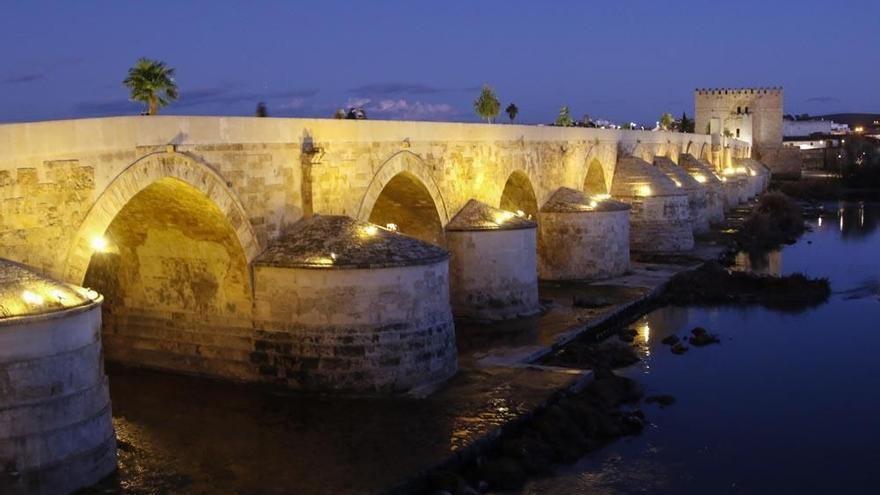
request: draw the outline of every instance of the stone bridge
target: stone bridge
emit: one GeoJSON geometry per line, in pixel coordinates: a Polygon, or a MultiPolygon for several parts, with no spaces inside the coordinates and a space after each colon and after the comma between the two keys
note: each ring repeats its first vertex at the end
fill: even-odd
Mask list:
{"type": "MultiPolygon", "coordinates": [[[[449,306],[443,294],[436,306],[417,303],[401,318],[424,319],[420,343],[413,345],[404,329],[396,338],[407,346],[395,354],[383,354],[375,336],[345,334],[327,342],[325,329],[369,323],[397,328],[369,311],[382,302],[367,293],[358,308],[360,285],[352,281],[321,303],[308,298],[329,282],[315,274],[277,275],[278,263],[257,269],[258,258],[283,239],[303,217],[339,215],[384,226],[434,244],[445,245],[445,226],[470,199],[536,219],[542,206],[561,187],[596,195],[611,193],[619,156],[651,162],[661,156],[676,162],[687,153],[719,167],[729,166],[733,158],[748,156],[749,150],[740,142],[719,144],[718,137],[680,133],[506,125],[306,119],[154,116],[92,119],[0,125],[0,257],[21,262],[57,279],[98,289],[105,296],[103,341],[108,358],[142,365],[247,380],[262,376],[294,386],[358,388],[362,380],[380,388],[410,388],[425,379],[400,356],[424,346],[450,347],[449,337],[430,337],[445,324],[435,318],[437,307],[449,306]],[[278,335],[278,307],[288,305],[299,319],[306,313],[319,328],[296,340],[278,335]],[[317,366],[340,372],[323,382],[311,382],[304,376],[317,366]],[[364,369],[391,368],[388,376],[364,378],[364,369]],[[303,355],[321,355],[321,362],[301,359],[303,355]],[[258,298],[273,293],[274,306],[258,298]],[[279,367],[297,370],[298,374],[278,372],[279,367]]],[[[413,292],[445,286],[445,275],[430,270],[412,278],[413,292]]],[[[376,294],[393,294],[403,278],[367,282],[376,294]]],[[[437,379],[447,375],[454,363],[429,363],[437,379]]]]}

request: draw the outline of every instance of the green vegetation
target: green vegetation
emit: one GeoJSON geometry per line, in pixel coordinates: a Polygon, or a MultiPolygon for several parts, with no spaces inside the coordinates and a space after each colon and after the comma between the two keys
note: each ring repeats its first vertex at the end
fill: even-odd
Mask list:
{"type": "Polygon", "coordinates": [[[570,114],[569,108],[565,105],[563,105],[560,110],[555,122],[555,125],[558,126],[568,127],[573,125],[573,121],[570,114]]]}
{"type": "Polygon", "coordinates": [[[518,107],[513,103],[511,103],[506,107],[505,111],[507,114],[509,118],[511,123],[513,123],[514,122],[519,111],[518,107]]]}
{"type": "Polygon", "coordinates": [[[255,116],[258,117],[266,117],[268,116],[268,112],[267,107],[265,102],[259,102],[257,105],[255,112],[255,116]]]}
{"type": "Polygon", "coordinates": [[[346,117],[346,113],[344,109],[340,108],[334,113],[333,118],[336,119],[345,119],[346,117]]]}
{"type": "Polygon", "coordinates": [[[130,100],[145,103],[148,108],[147,115],[154,115],[158,113],[158,109],[167,105],[178,98],[178,89],[174,77],[175,69],[166,66],[164,62],[141,57],[133,67],[129,69],[128,76],[122,83],[131,90],[130,100]]]}
{"type": "Polygon", "coordinates": [[[723,136],[727,138],[732,138],[734,135],[732,131],[729,130],[731,129],[725,128],[723,131],[723,136]]]}
{"type": "Polygon", "coordinates": [[[756,252],[776,248],[782,244],[794,242],[805,230],[801,209],[798,203],[783,193],[774,191],[762,195],[758,203],[744,223],[737,235],[736,239],[742,249],[751,252],[756,252]]]}
{"type": "Polygon", "coordinates": [[[673,129],[674,123],[674,118],[671,113],[666,112],[661,115],[659,122],[659,126],[661,130],[668,131],[673,129]]]}
{"type": "Polygon", "coordinates": [[[479,117],[486,119],[487,123],[491,123],[500,112],[500,103],[494,91],[494,89],[487,84],[483,84],[480,95],[474,102],[474,110],[479,117]]]}

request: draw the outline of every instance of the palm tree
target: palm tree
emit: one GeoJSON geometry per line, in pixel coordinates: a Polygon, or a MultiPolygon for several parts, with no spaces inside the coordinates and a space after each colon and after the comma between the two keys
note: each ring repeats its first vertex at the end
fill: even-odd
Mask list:
{"type": "Polygon", "coordinates": [[[178,98],[178,89],[174,77],[175,69],[166,66],[164,62],[144,58],[140,58],[134,66],[129,69],[128,76],[122,83],[131,90],[131,101],[147,103],[148,107],[148,115],[154,115],[158,113],[158,109],[167,105],[178,98]]]}
{"type": "Polygon", "coordinates": [[[510,103],[506,108],[505,112],[507,113],[511,122],[512,123],[513,123],[519,111],[518,107],[513,103],[510,103]]]}

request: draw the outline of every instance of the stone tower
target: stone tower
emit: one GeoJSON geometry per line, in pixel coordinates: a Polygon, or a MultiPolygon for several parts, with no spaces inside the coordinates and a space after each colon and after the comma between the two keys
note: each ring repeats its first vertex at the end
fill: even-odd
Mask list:
{"type": "Polygon", "coordinates": [[[783,88],[754,88],[728,89],[695,89],[695,129],[697,133],[723,134],[726,129],[735,137],[750,144],[755,148],[778,147],[782,145],[783,88]]]}
{"type": "Polygon", "coordinates": [[[801,163],[799,154],[782,148],[783,110],[783,90],[780,86],[769,88],[730,88],[696,89],[694,93],[695,109],[695,132],[722,136],[728,130],[729,135],[750,145],[752,158],[761,160],[777,175],[799,175],[801,163]]]}

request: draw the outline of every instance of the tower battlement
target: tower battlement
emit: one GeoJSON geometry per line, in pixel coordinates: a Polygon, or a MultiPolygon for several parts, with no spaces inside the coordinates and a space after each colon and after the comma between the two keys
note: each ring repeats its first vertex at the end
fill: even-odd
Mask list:
{"type": "Polygon", "coordinates": [[[764,94],[769,95],[782,95],[783,89],[780,85],[779,87],[763,87],[741,88],[698,88],[694,90],[696,95],[760,95],[764,94]]]}

